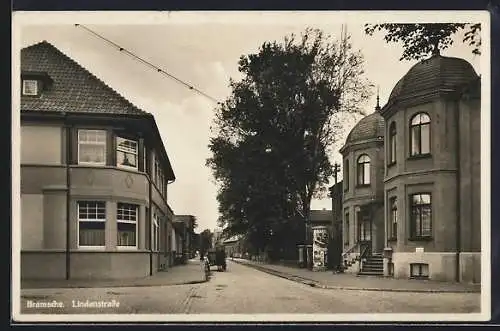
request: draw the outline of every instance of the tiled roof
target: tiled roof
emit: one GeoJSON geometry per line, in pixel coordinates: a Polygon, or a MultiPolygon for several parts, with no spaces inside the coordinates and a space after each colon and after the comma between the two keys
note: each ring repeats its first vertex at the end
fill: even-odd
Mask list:
{"type": "Polygon", "coordinates": [[[21,49],[21,72],[36,72],[47,73],[53,82],[39,97],[21,96],[21,110],[38,112],[45,111],[75,112],[84,113],[99,113],[122,114],[144,115],[148,114],[135,106],[106,84],[76,62],[67,56],[54,46],[46,41],[21,49]]]}
{"type": "Polygon", "coordinates": [[[388,104],[398,100],[410,98],[416,95],[441,91],[454,91],[461,88],[465,84],[469,83],[477,78],[478,76],[471,64],[464,59],[451,57],[446,57],[439,55],[434,55],[428,59],[421,61],[413,66],[398,82],[393,89],[389,97],[388,104]]]}
{"type": "Polygon", "coordinates": [[[384,119],[377,110],[375,112],[361,119],[354,127],[350,132],[347,137],[346,141],[346,145],[356,142],[360,141],[367,140],[384,136],[384,119]]]}

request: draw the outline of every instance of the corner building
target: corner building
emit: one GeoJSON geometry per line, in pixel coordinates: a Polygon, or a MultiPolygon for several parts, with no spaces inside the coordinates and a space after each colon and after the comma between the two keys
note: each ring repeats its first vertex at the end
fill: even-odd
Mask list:
{"type": "MultiPolygon", "coordinates": [[[[344,170],[351,182],[354,177],[348,173],[360,166],[358,154],[362,152],[368,155],[375,169],[368,170],[375,185],[370,183],[371,193],[381,192],[382,196],[375,194],[374,198],[383,202],[383,214],[372,214],[369,222],[373,227],[371,238],[384,238],[384,258],[383,275],[401,278],[415,278],[480,283],[481,222],[480,203],[480,78],[469,62],[459,58],[445,57],[438,54],[416,64],[395,85],[385,106],[361,120],[348,137],[342,152],[344,156],[344,170]],[[382,148],[375,150],[367,147],[356,154],[347,152],[352,144],[352,136],[368,123],[374,128],[376,121],[383,129],[382,148]],[[374,119],[378,116],[382,118],[383,125],[374,119]],[[384,227],[378,226],[383,219],[384,227]]],[[[351,221],[355,223],[354,229],[360,227],[360,219],[349,220],[350,215],[344,215],[343,229],[345,241],[355,240],[354,245],[360,245],[360,235],[353,237],[351,221]]],[[[344,194],[343,206],[348,212],[351,208],[353,195],[347,190],[344,194]]],[[[365,139],[375,141],[379,133],[372,132],[365,139]]],[[[352,245],[345,245],[344,253],[356,251],[352,245]]],[[[379,243],[372,243],[374,251],[380,249],[379,243]]],[[[370,257],[359,254],[359,260],[370,257]]],[[[355,187],[354,198],[359,198],[355,187]]]]}
{"type": "Polygon", "coordinates": [[[173,259],[169,240],[174,214],[167,202],[167,186],[176,179],[153,116],[137,108],[100,80],[49,43],[41,42],[21,50],[21,278],[27,279],[95,279],[141,278],[172,266],[173,259]]]}

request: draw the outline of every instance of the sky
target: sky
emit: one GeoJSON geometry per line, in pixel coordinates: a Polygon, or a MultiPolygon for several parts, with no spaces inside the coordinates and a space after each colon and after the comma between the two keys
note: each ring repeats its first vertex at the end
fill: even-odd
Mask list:
{"type": "MultiPolygon", "coordinates": [[[[255,53],[265,41],[281,40],[291,33],[300,34],[306,27],[319,28],[334,38],[339,38],[342,23],[346,23],[353,47],[364,54],[366,77],[380,90],[380,105],[384,105],[395,84],[417,61],[399,61],[403,49],[399,45],[385,43],[382,33],[376,33],[372,36],[364,35],[363,24],[390,20],[395,15],[348,15],[331,12],[277,13],[193,13],[160,12],[149,15],[141,14],[93,13],[75,15],[60,13],[40,13],[35,16],[14,16],[14,22],[23,22],[16,25],[14,42],[17,49],[45,40],[51,43],[91,72],[138,107],[154,115],[177,179],[168,188],[168,202],[175,214],[190,214],[198,217],[198,231],[217,228],[218,208],[216,199],[217,187],[210,170],[205,165],[205,161],[210,155],[208,147],[215,105],[213,101],[192,91],[132,58],[75,24],[81,24],[201,90],[215,99],[222,101],[230,95],[229,78],[239,78],[237,61],[241,55],[255,53]]],[[[461,42],[462,35],[458,35],[455,44],[441,54],[463,58],[470,62],[480,75],[480,57],[472,55],[471,48],[461,42]]],[[[337,146],[333,146],[332,161],[341,163],[341,156],[338,152],[349,132],[360,118],[344,118],[343,127],[344,131],[337,146]]],[[[312,201],[312,209],[331,209],[331,200],[327,198],[312,201]]],[[[373,112],[376,102],[376,87],[372,96],[363,106],[367,114],[373,112]]],[[[410,22],[417,16],[411,15],[398,16],[399,22],[410,22]]],[[[432,20],[433,15],[426,14],[427,19],[432,20]]]]}

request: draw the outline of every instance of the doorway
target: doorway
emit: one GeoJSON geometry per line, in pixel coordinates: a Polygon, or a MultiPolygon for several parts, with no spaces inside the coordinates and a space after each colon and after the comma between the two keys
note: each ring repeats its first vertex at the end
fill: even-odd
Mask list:
{"type": "Polygon", "coordinates": [[[372,246],[372,221],[368,212],[358,211],[357,215],[358,223],[358,239],[362,253],[367,248],[366,254],[371,256],[372,246]]]}

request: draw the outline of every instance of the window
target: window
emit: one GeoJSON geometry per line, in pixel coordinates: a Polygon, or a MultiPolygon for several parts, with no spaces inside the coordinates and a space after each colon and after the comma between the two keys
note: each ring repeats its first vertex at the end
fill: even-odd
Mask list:
{"type": "Polygon", "coordinates": [[[159,159],[155,153],[154,164],[154,182],[156,183],[157,187],[161,194],[165,195],[164,184],[164,175],[161,167],[161,163],[159,159]]]}
{"type": "Polygon", "coordinates": [[[117,137],[117,166],[135,169],[138,169],[138,161],[137,163],[138,155],[138,145],[137,141],[132,140],[119,137],[117,137]]]}
{"type": "Polygon", "coordinates": [[[410,265],[410,277],[413,278],[428,278],[429,276],[429,266],[428,264],[418,263],[413,263],[411,264],[410,265]]]}
{"type": "Polygon", "coordinates": [[[344,165],[344,191],[348,191],[349,189],[349,161],[350,160],[346,159],[344,165]]]}
{"type": "Polygon", "coordinates": [[[431,203],[431,194],[425,193],[420,193],[411,195],[411,218],[412,234],[414,238],[431,237],[432,233],[432,229],[431,218],[432,214],[431,203]]]}
{"type": "Polygon", "coordinates": [[[423,155],[430,154],[430,118],[427,114],[423,113],[419,113],[412,117],[410,127],[410,146],[411,156],[423,155]]]}
{"type": "Polygon", "coordinates": [[[36,80],[31,80],[25,79],[24,81],[23,79],[22,90],[22,94],[25,95],[34,96],[38,95],[38,81],[36,80]]]}
{"type": "Polygon", "coordinates": [[[358,158],[357,167],[357,171],[358,185],[369,185],[370,183],[370,158],[365,153],[358,158]]]}
{"type": "Polygon", "coordinates": [[[102,130],[78,130],[78,163],[82,164],[105,165],[106,161],[106,131],[102,130]]]}
{"type": "Polygon", "coordinates": [[[78,247],[105,247],[105,231],[106,213],[105,202],[93,201],[78,201],[78,247]]]}
{"type": "Polygon", "coordinates": [[[389,152],[388,165],[396,163],[396,126],[395,122],[392,122],[389,128],[389,152]]]}
{"type": "Polygon", "coordinates": [[[390,205],[390,212],[389,219],[390,223],[389,228],[389,234],[388,238],[393,240],[397,238],[397,234],[398,216],[397,203],[397,199],[396,197],[392,197],[389,201],[390,205]]]}
{"type": "Polygon", "coordinates": [[[346,212],[345,215],[345,223],[344,230],[345,228],[344,235],[344,245],[349,245],[350,230],[349,219],[349,212],[346,212]]]}
{"type": "Polygon", "coordinates": [[[152,238],[152,250],[154,251],[158,251],[159,249],[159,229],[160,217],[156,214],[154,214],[153,219],[152,238]]]}
{"type": "Polygon", "coordinates": [[[143,157],[142,155],[143,161],[143,172],[147,172],[148,169],[147,164],[147,159],[148,161],[147,155],[147,151],[145,145],[143,148],[143,157]]]}
{"type": "Polygon", "coordinates": [[[137,247],[137,222],[138,206],[133,204],[123,203],[117,203],[117,246],[124,247],[137,247]]]}

